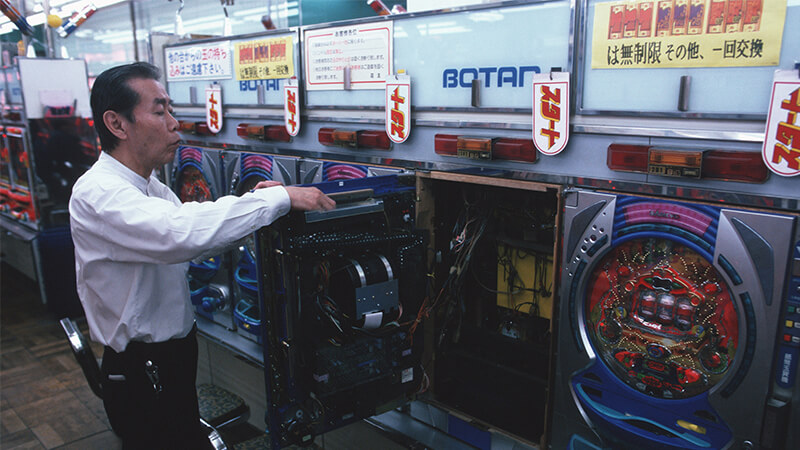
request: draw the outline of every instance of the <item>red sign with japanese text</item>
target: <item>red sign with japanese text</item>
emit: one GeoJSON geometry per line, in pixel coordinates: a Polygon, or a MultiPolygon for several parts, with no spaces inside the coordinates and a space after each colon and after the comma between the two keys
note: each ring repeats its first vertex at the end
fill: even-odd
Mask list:
{"type": "Polygon", "coordinates": [[[771,171],[782,176],[795,176],[800,174],[800,81],[797,70],[780,70],[775,72],[770,105],[762,154],[763,161],[771,171]]]}
{"type": "Polygon", "coordinates": [[[292,136],[297,136],[300,128],[300,112],[298,92],[299,92],[297,79],[293,77],[292,79],[287,79],[284,85],[284,110],[285,126],[288,134],[292,136]]]}
{"type": "Polygon", "coordinates": [[[410,76],[402,74],[387,76],[385,87],[385,97],[386,101],[385,114],[386,133],[391,140],[396,143],[401,143],[406,141],[411,131],[410,108],[410,76]]]}
{"type": "Polygon", "coordinates": [[[537,149],[545,155],[555,155],[563,151],[566,146],[569,136],[569,114],[570,108],[569,101],[570,93],[569,72],[553,72],[533,75],[533,141],[537,149]]]}
{"type": "Polygon", "coordinates": [[[221,93],[221,87],[218,85],[213,85],[206,88],[206,123],[210,131],[215,134],[219,133],[221,131],[223,123],[223,119],[221,93]]]}

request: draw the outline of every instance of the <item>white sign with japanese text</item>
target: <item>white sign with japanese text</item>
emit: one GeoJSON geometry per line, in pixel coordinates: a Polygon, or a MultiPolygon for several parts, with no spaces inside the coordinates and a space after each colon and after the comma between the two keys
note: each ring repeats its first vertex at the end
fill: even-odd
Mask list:
{"type": "Polygon", "coordinates": [[[406,74],[400,74],[398,75],[391,75],[386,78],[385,87],[385,95],[386,99],[385,112],[385,120],[386,132],[391,141],[397,143],[401,143],[406,141],[411,132],[410,89],[410,76],[406,74]]]}
{"type": "Polygon", "coordinates": [[[386,21],[381,23],[358,24],[348,26],[305,31],[304,38],[305,76],[307,90],[383,89],[386,76],[393,74],[393,22],[386,21]],[[349,81],[345,75],[345,72],[349,72],[349,81]]]}
{"type": "Polygon", "coordinates": [[[230,41],[225,41],[192,46],[168,48],[165,50],[166,76],[167,81],[188,80],[203,80],[226,79],[232,78],[232,55],[230,41]]]}
{"type": "Polygon", "coordinates": [[[800,78],[797,70],[776,70],[775,72],[762,154],[763,161],[771,171],[781,176],[795,176],[800,175],[800,78]]]}
{"type": "Polygon", "coordinates": [[[569,103],[570,91],[570,72],[552,72],[533,75],[533,141],[536,147],[544,155],[555,155],[563,151],[566,146],[569,136],[569,119],[570,107],[569,103]]]}
{"type": "Polygon", "coordinates": [[[206,95],[206,123],[210,131],[215,134],[219,133],[221,131],[223,124],[223,119],[221,95],[221,87],[215,84],[207,87],[205,91],[206,95]]]}
{"type": "Polygon", "coordinates": [[[298,101],[299,97],[298,93],[299,89],[298,82],[296,78],[293,77],[285,81],[284,88],[284,111],[285,125],[287,133],[292,136],[297,136],[300,128],[300,107],[298,101]]]}

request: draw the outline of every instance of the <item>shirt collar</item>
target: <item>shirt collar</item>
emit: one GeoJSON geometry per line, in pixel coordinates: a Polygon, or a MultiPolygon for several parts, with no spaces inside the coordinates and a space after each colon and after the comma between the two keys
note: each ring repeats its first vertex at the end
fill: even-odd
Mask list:
{"type": "Polygon", "coordinates": [[[129,168],[109,154],[103,151],[100,154],[98,161],[99,162],[113,171],[124,179],[132,184],[142,192],[147,194],[147,189],[149,182],[149,178],[144,178],[129,168]]]}

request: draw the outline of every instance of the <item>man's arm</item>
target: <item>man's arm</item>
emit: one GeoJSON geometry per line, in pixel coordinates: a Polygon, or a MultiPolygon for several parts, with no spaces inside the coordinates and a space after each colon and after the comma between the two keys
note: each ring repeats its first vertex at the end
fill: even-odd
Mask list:
{"type": "MultiPolygon", "coordinates": [[[[335,206],[335,201],[323,193],[319,189],[312,187],[304,187],[290,186],[285,188],[290,198],[292,210],[332,210],[335,206]]],[[[279,181],[260,181],[254,188],[254,190],[264,188],[283,185],[279,181]]]]}

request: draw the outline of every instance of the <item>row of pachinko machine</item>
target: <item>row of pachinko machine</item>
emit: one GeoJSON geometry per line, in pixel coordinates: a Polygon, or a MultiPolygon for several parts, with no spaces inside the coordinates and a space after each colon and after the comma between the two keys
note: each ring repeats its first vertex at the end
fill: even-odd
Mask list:
{"type": "MultiPolygon", "coordinates": [[[[231,287],[227,323],[244,333],[246,317],[261,319],[251,352],[229,335],[213,334],[229,352],[249,355],[263,382],[264,423],[274,449],[303,443],[364,418],[413,438],[412,444],[431,448],[674,449],[791,448],[798,443],[800,328],[800,236],[796,180],[779,171],[795,164],[797,92],[798,4],[779,0],[724,2],[549,0],[509,2],[306,26],[257,34],[164,43],[161,54],[167,87],[185,144],[219,151],[226,193],[247,169],[267,164],[242,162],[248,153],[270,161],[273,180],[316,185],[336,198],[338,208],[328,213],[290,214],[258,232],[218,270],[231,287]],[[335,181],[324,169],[339,166],[339,172],[367,174],[377,166],[395,167],[400,172],[335,181]],[[761,157],[769,112],[781,130],[771,156],[761,157]],[[769,107],[770,86],[794,86],[769,107]],[[709,27],[684,27],[688,13],[709,27]],[[741,5],[749,7],[746,30],[741,5]]],[[[212,310],[217,303],[214,275],[207,271],[196,303],[212,310]]],[[[197,321],[205,338],[212,328],[204,318],[197,321]]]]}
{"type": "MultiPolygon", "coordinates": [[[[565,194],[561,229],[556,231],[555,192],[534,196],[482,186],[434,182],[424,190],[434,193],[438,222],[431,225],[433,235],[452,233],[445,246],[425,241],[451,272],[463,245],[475,245],[474,280],[461,280],[462,289],[492,290],[537,289],[532,302],[522,295],[492,294],[491,311],[477,311],[479,303],[455,304],[449,314],[425,308],[424,293],[409,299],[408,280],[420,281],[400,261],[398,250],[385,242],[405,239],[422,224],[411,220],[388,237],[375,223],[376,203],[358,204],[359,211],[334,219],[297,215],[248,237],[237,250],[190,264],[189,281],[197,314],[261,346],[268,339],[264,352],[271,401],[279,402],[267,417],[268,428],[278,429],[273,446],[281,447],[356,420],[358,408],[345,395],[362,395],[371,383],[386,390],[377,397],[425,398],[426,371],[403,373],[419,366],[425,338],[411,330],[379,338],[423,310],[442,320],[433,335],[438,363],[437,399],[534,437],[545,432],[546,413],[501,413],[504,394],[552,406],[549,436],[551,448],[728,448],[742,436],[759,436],[762,449],[788,438],[771,430],[787,430],[792,406],[768,392],[793,393],[793,365],[775,360],[775,355],[793,355],[794,317],[799,312],[800,252],[796,217],[752,210],[579,189],[565,194]],[[558,350],[553,376],[543,364],[550,340],[542,296],[553,296],[553,285],[541,285],[548,277],[512,280],[507,271],[553,271],[547,255],[554,233],[561,236],[560,307],[548,315],[558,322],[555,346],[558,350]],[[361,338],[319,322],[324,315],[286,312],[307,302],[305,290],[330,281],[326,308],[341,308],[363,328],[361,338]],[[475,360],[487,350],[521,372],[504,387],[475,375],[481,363],[475,360]],[[383,305],[360,305],[364,298],[399,282],[401,296],[383,305]],[[303,349],[276,350],[276,344],[302,341],[302,333],[313,333],[312,362],[301,362],[303,349]],[[486,227],[496,240],[478,245],[472,226],[486,227]],[[529,396],[520,388],[528,377],[542,384],[542,393],[529,396]],[[511,237],[521,229],[540,228],[526,245],[511,237]],[[466,389],[484,384],[487,397],[465,401],[466,389]],[[524,215],[545,208],[551,211],[540,218],[521,218],[504,208],[518,208],[524,215]],[[544,349],[526,360],[520,342],[544,349]],[[542,423],[513,423],[516,415],[542,423]],[[499,408],[486,417],[480,405],[499,408]],[[327,407],[349,411],[341,417],[327,407]],[[395,370],[400,390],[390,380],[395,370]],[[456,356],[466,346],[472,354],[456,356]],[[388,379],[374,374],[385,369],[388,379]]],[[[206,201],[228,194],[241,195],[263,180],[318,186],[335,196],[345,209],[352,201],[340,194],[349,193],[358,202],[377,196],[387,223],[427,207],[413,202],[399,215],[385,198],[408,193],[410,187],[393,185],[383,194],[385,179],[409,174],[400,169],[186,146],[179,148],[170,180],[181,201],[206,201]]],[[[450,420],[451,432],[471,444],[490,449],[499,444],[472,435],[474,425],[450,420]]],[[[415,236],[400,247],[406,249],[424,242],[415,236]]]]}

